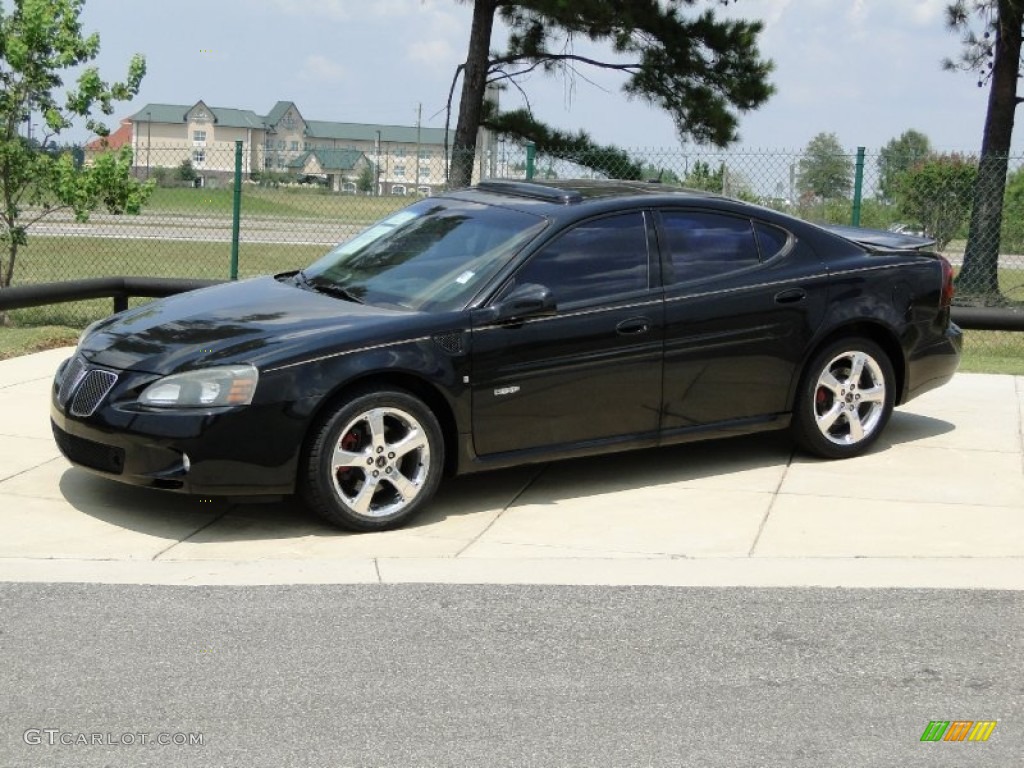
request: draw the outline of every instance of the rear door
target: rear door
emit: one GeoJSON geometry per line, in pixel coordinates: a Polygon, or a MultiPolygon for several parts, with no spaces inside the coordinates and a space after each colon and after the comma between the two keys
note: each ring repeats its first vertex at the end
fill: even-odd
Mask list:
{"type": "Polygon", "coordinates": [[[504,293],[519,284],[541,284],[552,290],[558,306],[556,315],[510,324],[481,326],[473,328],[473,428],[476,454],[484,456],[513,451],[634,439],[657,440],[661,394],[663,338],[663,308],[657,276],[657,260],[651,216],[639,210],[591,219],[576,225],[541,248],[519,271],[504,293]]]}
{"type": "Polygon", "coordinates": [[[775,225],[724,212],[680,209],[659,212],[658,233],[664,259],[666,302],[664,409],[661,429],[667,435],[687,429],[736,420],[758,419],[787,411],[789,389],[816,328],[823,319],[827,297],[827,277],[823,266],[811,250],[797,241],[791,233],[775,225]]]}

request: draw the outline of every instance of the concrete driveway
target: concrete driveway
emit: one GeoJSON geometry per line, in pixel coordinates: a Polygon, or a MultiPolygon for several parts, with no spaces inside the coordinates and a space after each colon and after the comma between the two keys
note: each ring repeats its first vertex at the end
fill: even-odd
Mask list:
{"type": "Polygon", "coordinates": [[[526,467],[446,481],[428,511],[404,530],[375,534],[348,534],[323,525],[294,500],[257,505],[181,496],[116,484],[69,466],[53,444],[48,421],[48,393],[53,370],[71,352],[67,348],[0,362],[0,580],[153,583],[326,583],[415,582],[808,586],[886,586],[1024,588],[1024,377],[968,374],[898,410],[879,444],[868,456],[841,462],[820,461],[797,453],[782,433],[526,467]]]}

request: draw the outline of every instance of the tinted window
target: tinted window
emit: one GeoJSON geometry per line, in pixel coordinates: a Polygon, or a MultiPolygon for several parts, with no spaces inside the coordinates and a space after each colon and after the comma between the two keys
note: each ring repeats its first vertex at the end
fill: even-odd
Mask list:
{"type": "Polygon", "coordinates": [[[632,291],[645,289],[649,286],[647,236],[643,215],[638,212],[597,219],[577,226],[542,249],[516,275],[516,284],[537,283],[550,288],[559,306],[578,301],[601,298],[632,291]]]}
{"type": "Polygon", "coordinates": [[[754,227],[760,251],[762,261],[767,261],[777,255],[783,250],[787,243],[789,238],[788,232],[777,227],[759,222],[755,222],[754,227]]]}
{"type": "Polygon", "coordinates": [[[755,265],[760,262],[758,249],[751,221],[743,218],[702,212],[666,212],[661,214],[670,255],[671,269],[668,282],[677,283],[717,276],[755,265]]]}

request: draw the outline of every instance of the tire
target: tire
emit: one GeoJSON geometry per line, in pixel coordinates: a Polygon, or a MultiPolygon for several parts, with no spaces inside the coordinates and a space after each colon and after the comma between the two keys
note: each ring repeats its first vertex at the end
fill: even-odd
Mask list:
{"type": "Polygon", "coordinates": [[[881,435],[892,413],[895,397],[895,373],[889,357],[876,343],[862,337],[848,337],[831,343],[817,354],[804,372],[796,400],[792,428],[794,438],[803,449],[818,456],[835,459],[850,458],[864,453],[881,435]]]}
{"type": "Polygon", "coordinates": [[[407,392],[398,389],[357,393],[319,422],[308,449],[300,482],[300,492],[307,506],[329,523],[353,531],[378,531],[397,527],[407,522],[425,506],[436,492],[444,468],[444,445],[441,429],[435,416],[423,402],[407,392]]]}

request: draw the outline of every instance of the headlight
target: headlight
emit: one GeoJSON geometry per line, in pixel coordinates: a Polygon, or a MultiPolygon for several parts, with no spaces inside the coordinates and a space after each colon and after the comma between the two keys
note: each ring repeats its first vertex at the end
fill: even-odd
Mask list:
{"type": "Polygon", "coordinates": [[[248,405],[252,400],[258,380],[258,369],[251,365],[210,368],[167,376],[149,385],[139,396],[139,403],[143,405],[168,408],[183,407],[206,407],[248,405]]]}

